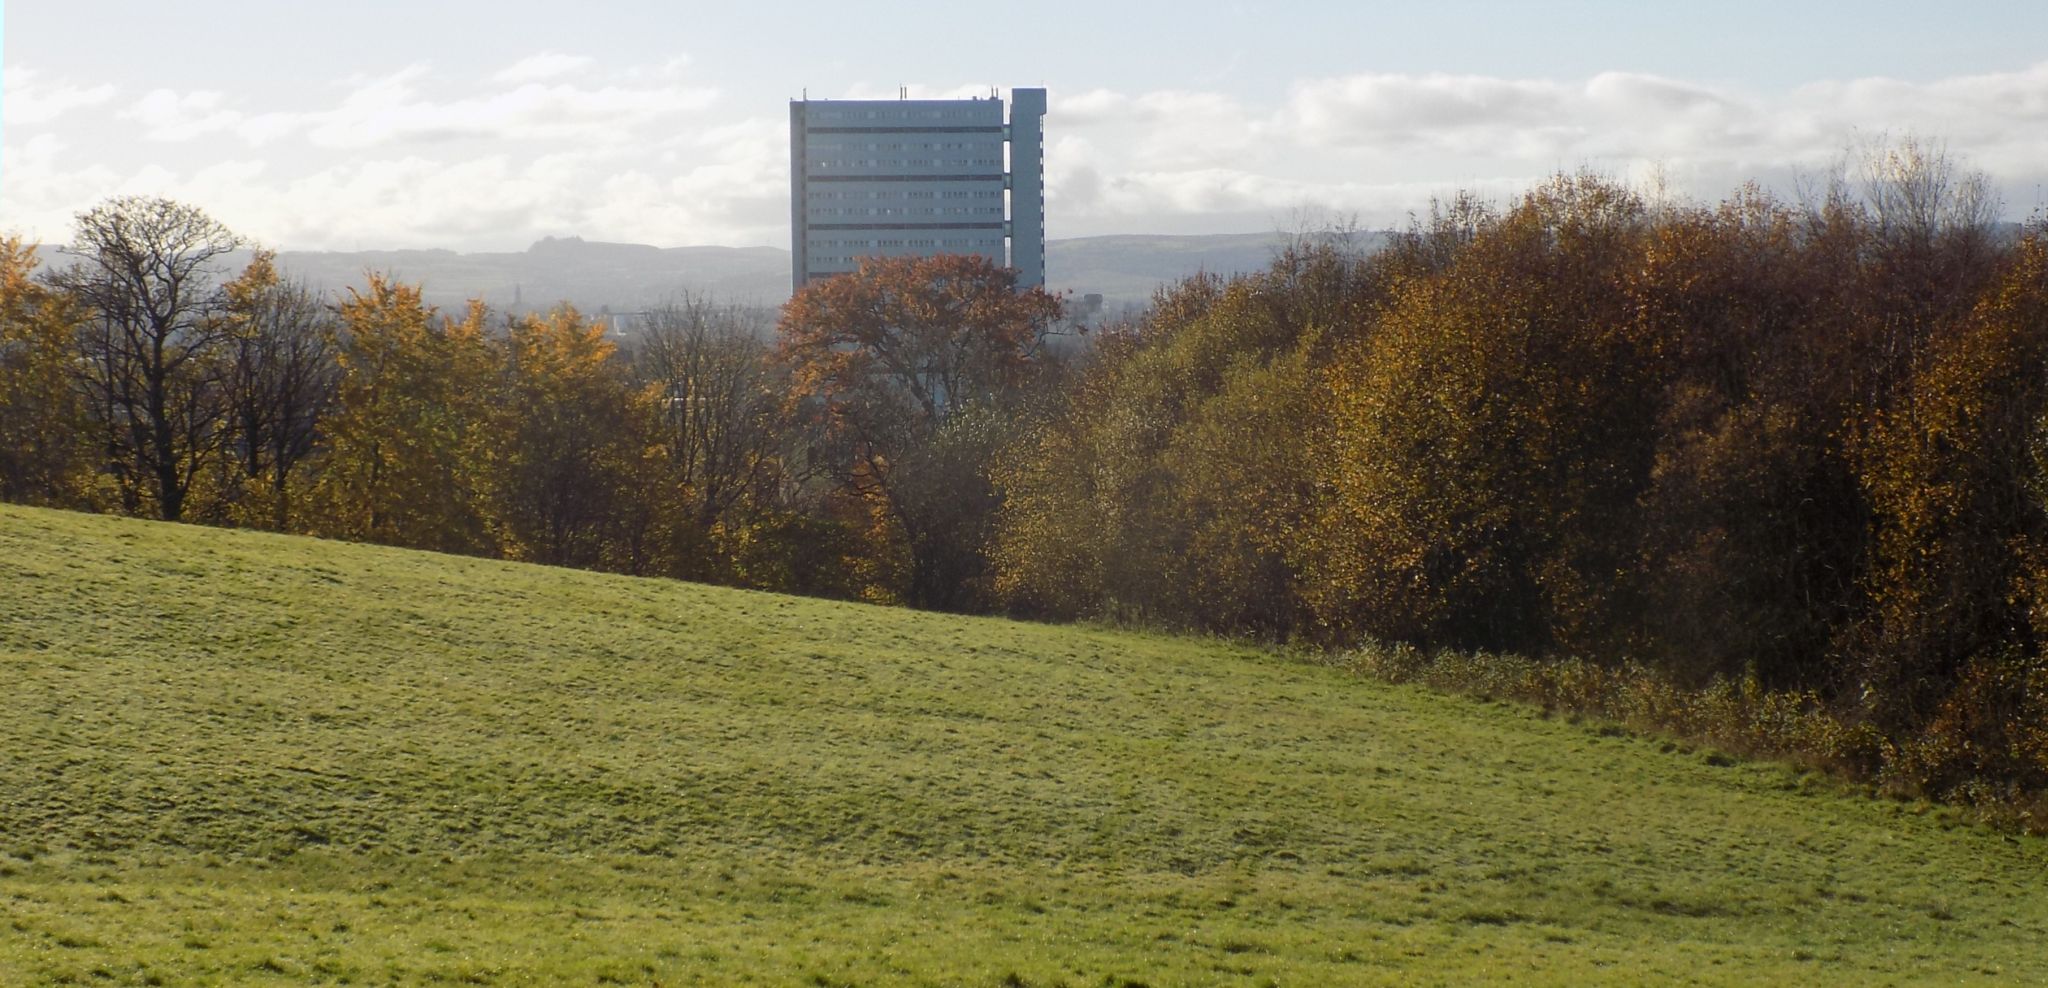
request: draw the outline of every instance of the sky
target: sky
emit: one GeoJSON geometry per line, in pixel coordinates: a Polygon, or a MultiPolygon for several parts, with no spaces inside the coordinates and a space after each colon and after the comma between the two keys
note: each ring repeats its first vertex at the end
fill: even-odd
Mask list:
{"type": "Polygon", "coordinates": [[[0,0],[0,232],[61,244],[77,213],[114,194],[162,195],[193,203],[259,244],[285,250],[423,248],[517,251],[545,235],[677,246],[788,246],[788,99],[981,95],[1015,86],[1047,87],[1048,235],[1272,232],[1337,223],[1390,227],[1460,189],[1503,199],[1555,172],[1584,169],[1710,201],[1751,180],[1790,198],[1854,148],[1910,134],[1991,175],[2013,220],[2048,207],[2048,2],[1625,2],[1115,2],[899,3],[455,0],[0,0]]]}

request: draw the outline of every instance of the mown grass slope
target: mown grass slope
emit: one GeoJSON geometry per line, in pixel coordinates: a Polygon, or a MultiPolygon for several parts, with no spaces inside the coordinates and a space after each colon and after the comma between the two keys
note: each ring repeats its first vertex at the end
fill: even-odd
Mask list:
{"type": "Polygon", "coordinates": [[[1860,799],[1781,767],[1743,764],[1493,705],[1360,681],[1337,670],[1205,641],[924,614],[306,540],[0,506],[0,984],[473,983],[759,984],[1262,984],[2019,983],[2048,981],[2048,848],[1911,806],[1860,799]]]}

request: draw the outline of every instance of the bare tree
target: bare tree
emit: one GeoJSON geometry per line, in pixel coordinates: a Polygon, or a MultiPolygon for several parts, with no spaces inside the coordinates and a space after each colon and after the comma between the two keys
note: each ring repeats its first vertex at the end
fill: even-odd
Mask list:
{"type": "Polygon", "coordinates": [[[78,235],[71,249],[81,262],[50,280],[85,306],[89,316],[80,337],[82,387],[110,468],[119,483],[125,506],[133,513],[149,498],[162,519],[180,520],[193,482],[221,448],[226,407],[222,353],[226,324],[215,317],[223,301],[214,265],[241,244],[239,238],[197,208],[161,198],[119,197],[78,215],[78,235]]]}
{"type": "Polygon", "coordinates": [[[1910,136],[1879,135],[1847,150],[1825,176],[1805,182],[1801,195],[1809,215],[1809,236],[1817,242],[1838,244],[1861,271],[1857,302],[1866,316],[1852,346],[1875,351],[1872,358],[1839,361],[1838,367],[1860,369],[1856,390],[1872,407],[1885,405],[1912,370],[1914,360],[1931,334],[1965,316],[1999,270],[1997,224],[2003,205],[1989,176],[1950,154],[1943,144],[1910,136]]]}
{"type": "Polygon", "coordinates": [[[764,338],[767,329],[763,316],[741,307],[720,305],[702,297],[685,297],[650,313],[644,333],[635,346],[634,362],[640,382],[658,389],[661,439],[688,492],[690,524],[706,532],[751,497],[761,495],[777,480],[779,430],[777,420],[783,389],[764,338]]]}
{"type": "Polygon", "coordinates": [[[321,419],[336,399],[340,371],[335,359],[336,319],[330,307],[303,282],[280,280],[271,253],[259,252],[241,277],[227,287],[227,396],[232,434],[229,451],[243,484],[264,488],[270,525],[282,531],[289,523],[289,484],[296,467],[314,452],[321,419]]]}
{"type": "Polygon", "coordinates": [[[1989,239],[2004,205],[1988,174],[1953,156],[1942,142],[1925,140],[1910,134],[1898,138],[1880,133],[1849,146],[1822,171],[1797,175],[1797,199],[1814,223],[1847,218],[1866,225],[1877,242],[1893,244],[1931,244],[1942,238],[1989,239]]]}
{"type": "Polygon", "coordinates": [[[1982,237],[1997,221],[2002,204],[1987,174],[1958,162],[1940,142],[1925,142],[1910,135],[1895,141],[1876,140],[1863,148],[1858,159],[1858,184],[1881,236],[1889,240],[1933,241],[1941,235],[1982,237]]]}

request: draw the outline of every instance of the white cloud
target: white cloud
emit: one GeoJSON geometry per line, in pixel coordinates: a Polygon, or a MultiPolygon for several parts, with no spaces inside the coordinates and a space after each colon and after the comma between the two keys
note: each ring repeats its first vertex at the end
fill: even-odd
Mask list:
{"type": "Polygon", "coordinates": [[[1306,148],[1353,151],[1442,153],[1463,156],[1552,159],[1593,156],[1685,153],[1754,143],[1760,112],[1736,96],[1681,81],[1643,74],[1611,72],[1577,83],[1464,75],[1364,75],[1298,83],[1280,115],[1276,127],[1306,148]]]}
{"type": "Polygon", "coordinates": [[[159,88],[148,93],[119,115],[123,118],[136,121],[144,126],[144,137],[151,141],[178,142],[232,129],[244,119],[241,113],[225,108],[223,94],[215,91],[197,91],[181,94],[171,90],[159,88]]]}
{"type": "Polygon", "coordinates": [[[306,115],[308,139],[317,146],[340,149],[364,148],[400,142],[430,142],[461,139],[570,142],[581,141],[628,142],[644,138],[644,130],[667,117],[704,110],[719,97],[715,89],[677,85],[585,87],[560,83],[524,82],[510,89],[481,95],[438,100],[421,95],[418,85],[426,70],[417,66],[363,82],[333,109],[306,115]]]}
{"type": "Polygon", "coordinates": [[[9,143],[0,153],[5,161],[5,181],[0,188],[0,235],[20,235],[31,242],[64,243],[71,239],[74,216],[107,197],[135,190],[133,179],[104,164],[77,160],[70,146],[56,136],[44,132],[19,144],[9,143]]]}
{"type": "Polygon", "coordinates": [[[591,65],[594,60],[587,56],[577,56],[545,51],[521,60],[496,73],[492,78],[495,82],[517,84],[550,80],[582,70],[591,65]]]}
{"type": "Polygon", "coordinates": [[[1539,125],[1556,120],[1565,97],[1563,87],[1543,81],[1521,81],[1475,76],[1426,75],[1416,76],[1379,74],[1309,81],[1298,85],[1290,99],[1286,118],[1297,138],[1310,146],[1342,146],[1367,142],[1413,143],[1474,130],[1492,130],[1539,125]]]}
{"type": "Polygon", "coordinates": [[[1098,88],[1071,95],[1060,92],[1049,93],[1048,113],[1068,127],[1084,127],[1115,122],[1124,118],[1131,104],[1130,98],[1124,94],[1103,88],[1098,88]]]}
{"type": "MultiPolygon", "coordinates": [[[[349,80],[307,101],[262,105],[263,94],[156,90],[115,106],[113,90],[54,83],[19,68],[7,71],[6,119],[103,121],[112,137],[92,146],[87,126],[9,131],[0,216],[46,239],[68,237],[70,216],[111,194],[134,191],[188,198],[248,234],[288,248],[422,246],[513,250],[546,233],[662,244],[787,242],[788,146],[781,114],[737,114],[712,89],[693,83],[685,60],[634,66],[547,52],[468,79],[423,64],[349,80]]],[[[1054,87],[1047,125],[1049,217],[1054,237],[1113,232],[1267,230],[1314,209],[1389,225],[1460,187],[1503,198],[1557,170],[1589,166],[1626,179],[1660,172],[1680,194],[1716,199],[1751,177],[1790,194],[1793,174],[1822,167],[1855,142],[1885,132],[1930,138],[1994,176],[2022,214],[2037,204],[2048,175],[2048,62],[2025,70],[1918,82],[1892,79],[1835,80],[1768,94],[1626,71],[1562,80],[1467,75],[1374,73],[1300,80],[1275,100],[1193,88],[1144,92],[1054,87]]],[[[914,98],[987,96],[986,85],[916,86],[914,98]]],[[[849,94],[893,99],[897,87],[860,86],[849,94]]]]}
{"type": "Polygon", "coordinates": [[[829,98],[862,99],[875,100],[905,98],[917,100],[932,99],[965,99],[988,98],[993,92],[999,95],[1003,92],[997,87],[985,83],[938,87],[915,83],[898,86],[883,86],[866,82],[858,82],[848,87],[845,91],[830,97],[821,94],[810,97],[814,99],[829,98]]]}
{"type": "Polygon", "coordinates": [[[1298,83],[1276,121],[1275,130],[1304,147],[1341,153],[1428,152],[1504,160],[1588,160],[1671,158],[1686,160],[1792,164],[1838,153],[1859,134],[1887,131],[1939,135],[1960,152],[1989,156],[2016,142],[2035,147],[2048,119],[2048,62],[2020,72],[1913,83],[1885,78],[1817,83],[1776,97],[1762,97],[1651,75],[1611,72],[1578,83],[1476,76],[1364,75],[1298,83]]]}
{"type": "Polygon", "coordinates": [[[702,112],[718,100],[717,90],[668,80],[628,85],[584,85],[561,82],[527,81],[470,95],[440,96],[425,92],[432,75],[428,66],[416,65],[380,76],[355,78],[336,104],[323,108],[276,110],[252,113],[229,106],[225,95],[212,91],[151,90],[118,116],[144,125],[143,137],[160,142],[180,142],[222,133],[234,133],[246,146],[263,146],[296,136],[325,151],[353,151],[400,144],[425,145],[455,141],[488,141],[572,144],[637,142],[681,116],[702,112]]]}
{"type": "Polygon", "coordinates": [[[1880,79],[1835,81],[1764,95],[1640,73],[1611,72],[1569,81],[1444,74],[1370,74],[1299,80],[1279,104],[1256,107],[1220,93],[1172,92],[1129,94],[1098,88],[1055,97],[1049,121],[1048,189],[1054,235],[1175,227],[1193,217],[1212,216],[1215,228],[1260,228],[1306,204],[1360,217],[1369,224],[1395,223],[1436,196],[1464,189],[1504,197],[1556,171],[1587,167],[1626,179],[1659,173],[1681,194],[1712,200],[1753,178],[1792,196],[1796,177],[1825,167],[1851,146],[1884,132],[1933,139],[2007,189],[2019,214],[2042,205],[2039,190],[2048,177],[2048,62],[2020,71],[1920,82],[1880,79]]]}
{"type": "Polygon", "coordinates": [[[24,67],[8,67],[0,71],[0,120],[7,127],[32,127],[52,123],[72,111],[105,104],[113,99],[117,91],[112,84],[84,86],[67,83],[45,83],[37,70],[24,67]]]}

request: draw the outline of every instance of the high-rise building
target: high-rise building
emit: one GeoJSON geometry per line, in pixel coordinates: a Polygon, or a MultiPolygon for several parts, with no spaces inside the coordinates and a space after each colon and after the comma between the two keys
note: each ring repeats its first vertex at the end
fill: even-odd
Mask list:
{"type": "Polygon", "coordinates": [[[1047,108],[1045,89],[1013,89],[1008,120],[1001,98],[958,100],[794,100],[790,103],[791,147],[793,288],[800,289],[811,280],[854,270],[860,257],[975,253],[1017,269],[1020,286],[1044,286],[1044,220],[1043,118],[1047,108]]]}

